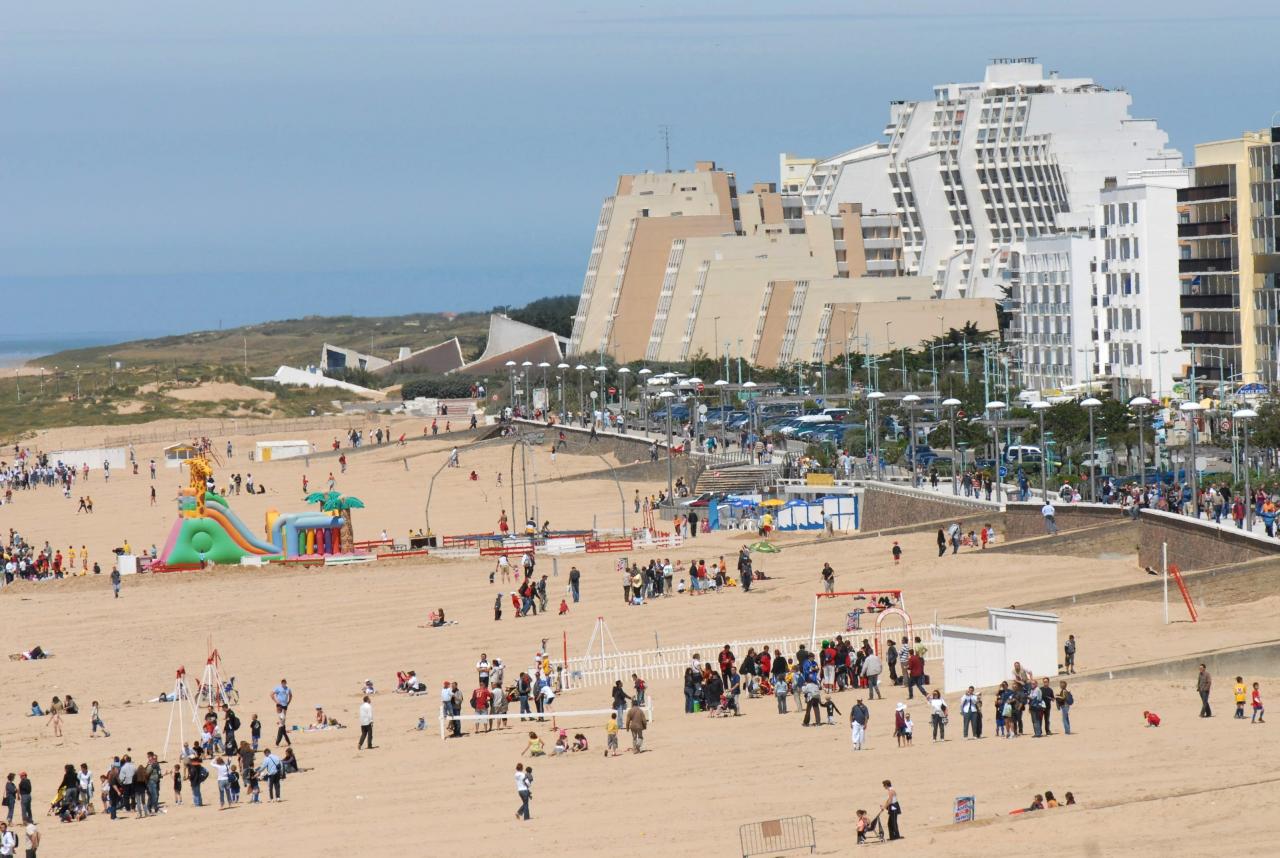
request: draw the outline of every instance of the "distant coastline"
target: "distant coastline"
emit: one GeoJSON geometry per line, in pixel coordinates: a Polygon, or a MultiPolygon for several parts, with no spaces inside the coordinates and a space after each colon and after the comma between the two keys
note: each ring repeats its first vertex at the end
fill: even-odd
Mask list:
{"type": "Polygon", "coordinates": [[[0,369],[20,367],[41,356],[68,350],[104,345],[121,341],[124,337],[118,334],[98,333],[99,334],[37,335],[0,335],[0,369]]]}

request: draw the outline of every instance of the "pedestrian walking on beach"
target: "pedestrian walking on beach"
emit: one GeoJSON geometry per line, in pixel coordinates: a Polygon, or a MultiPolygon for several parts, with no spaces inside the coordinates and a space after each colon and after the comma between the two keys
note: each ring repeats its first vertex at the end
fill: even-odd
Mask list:
{"type": "Polygon", "coordinates": [[[113,568],[110,577],[111,582],[114,593],[114,598],[118,599],[119,597],[121,585],[121,574],[118,568],[113,568]]]}
{"type": "Polygon", "coordinates": [[[371,704],[369,696],[365,695],[359,711],[360,729],[360,736],[358,744],[358,750],[362,749],[365,745],[366,741],[369,749],[374,749],[373,738],[373,708],[371,704]]]}
{"type": "Polygon", "coordinates": [[[1064,668],[1068,674],[1075,674],[1075,659],[1077,647],[1076,641],[1073,634],[1069,634],[1068,639],[1064,645],[1064,668]]]}
{"type": "Polygon", "coordinates": [[[1074,701],[1073,695],[1068,689],[1066,681],[1060,681],[1060,686],[1056,697],[1061,720],[1063,728],[1063,732],[1067,735],[1071,734],[1070,716],[1069,714],[1074,701]]]}
{"type": "Polygon", "coordinates": [[[940,527],[937,533],[938,557],[944,556],[946,552],[947,542],[945,531],[940,527]]]}
{"type": "Polygon", "coordinates": [[[99,704],[97,700],[91,702],[91,737],[96,737],[99,729],[102,730],[104,737],[110,738],[110,734],[100,716],[99,708],[99,704]]]}
{"type": "Polygon", "coordinates": [[[1212,713],[1209,701],[1209,697],[1212,684],[1212,679],[1210,674],[1207,669],[1206,665],[1202,663],[1199,667],[1199,673],[1197,678],[1196,689],[1200,697],[1202,704],[1200,717],[1212,717],[1212,713]]]}
{"type": "Polygon", "coordinates": [[[821,578],[823,585],[824,593],[833,593],[835,584],[834,571],[829,563],[824,563],[821,573],[821,578]]]}
{"type": "Polygon", "coordinates": [[[268,780],[268,801],[281,801],[280,787],[281,775],[283,766],[281,760],[272,753],[270,749],[265,749],[263,760],[258,770],[259,774],[268,780]]]}
{"type": "Polygon", "coordinates": [[[19,773],[18,794],[21,807],[22,821],[25,824],[33,822],[32,805],[32,785],[26,772],[23,771],[19,773]]]}
{"type": "Polygon", "coordinates": [[[852,708],[850,714],[851,736],[854,750],[861,750],[864,745],[867,725],[869,721],[869,710],[860,698],[852,708]]]}
{"type": "Polygon", "coordinates": [[[648,725],[648,719],[638,702],[633,698],[631,702],[631,708],[627,711],[625,726],[631,732],[634,753],[643,753],[644,731],[648,725]]]}
{"type": "Polygon", "coordinates": [[[531,790],[523,763],[517,763],[515,774],[516,791],[521,803],[515,815],[517,819],[530,820],[530,815],[529,803],[531,798],[531,790]]]}

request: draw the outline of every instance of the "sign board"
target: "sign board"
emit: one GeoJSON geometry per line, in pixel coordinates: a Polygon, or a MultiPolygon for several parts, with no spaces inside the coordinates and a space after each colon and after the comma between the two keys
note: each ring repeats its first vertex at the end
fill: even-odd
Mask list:
{"type": "Polygon", "coordinates": [[[698,407],[698,412],[700,415],[704,415],[707,413],[708,409],[705,404],[700,404],[698,407]]]}
{"type": "Polygon", "coordinates": [[[1206,470],[1208,465],[1208,461],[1207,457],[1197,456],[1195,462],[1195,469],[1202,472],[1206,470]]]}
{"type": "Polygon", "coordinates": [[[1008,472],[1007,466],[1002,465],[999,469],[999,477],[1003,477],[1007,476],[1008,472]]]}
{"type": "Polygon", "coordinates": [[[958,823],[974,821],[976,813],[976,798],[973,796],[957,796],[954,802],[954,823],[958,823]]]}

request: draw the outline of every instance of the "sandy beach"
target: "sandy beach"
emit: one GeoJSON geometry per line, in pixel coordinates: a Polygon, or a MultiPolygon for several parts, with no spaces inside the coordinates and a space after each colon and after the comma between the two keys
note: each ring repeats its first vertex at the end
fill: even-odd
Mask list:
{"type": "MultiPolygon", "coordinates": [[[[757,561],[770,577],[752,590],[658,599],[639,607],[624,606],[611,554],[559,558],[549,590],[558,605],[572,562],[583,572],[583,600],[566,614],[492,620],[493,598],[511,587],[489,583],[487,561],[402,561],[343,569],[232,568],[127,578],[117,601],[105,576],[13,585],[0,594],[6,617],[0,633],[6,653],[41,645],[55,657],[37,662],[0,661],[7,702],[0,724],[6,771],[30,771],[48,854],[77,854],[100,845],[109,826],[113,851],[148,855],[162,844],[216,842],[236,855],[392,854],[410,844],[429,854],[737,855],[739,825],[782,816],[813,815],[820,855],[852,851],[854,810],[877,806],[889,777],[900,792],[904,840],[887,848],[900,855],[983,856],[1039,844],[1063,855],[1161,856],[1186,847],[1190,819],[1203,854],[1268,853],[1278,826],[1263,815],[1279,758],[1269,728],[1230,719],[1230,676],[1216,676],[1213,719],[1199,719],[1193,672],[1180,680],[1072,683],[1072,734],[1044,738],[996,739],[991,716],[981,741],[964,741],[954,716],[945,742],[930,742],[925,704],[909,701],[917,727],[914,747],[897,749],[891,735],[897,687],[872,703],[868,748],[852,751],[846,717],[859,691],[836,694],[837,726],[804,729],[797,714],[778,716],[773,699],[744,700],[743,718],[685,715],[678,680],[651,680],[655,711],[644,754],[604,758],[604,717],[562,719],[559,726],[588,735],[591,752],[537,760],[532,822],[517,822],[513,772],[529,728],[551,743],[550,724],[516,722],[507,730],[441,742],[436,721],[440,683],[454,679],[469,697],[480,652],[506,661],[509,675],[529,665],[545,638],[553,658],[583,653],[597,618],[603,616],[620,650],[808,633],[821,563],[835,566],[838,589],[902,587],[916,622],[946,621],[982,610],[1139,582],[1145,577],[1134,561],[969,552],[938,559],[930,531],[901,537],[905,562],[893,568],[888,537],[822,543],[807,535],[780,535],[781,553],[757,561]],[[98,775],[114,754],[162,749],[170,706],[143,702],[171,689],[176,667],[198,674],[212,639],[242,695],[237,711],[245,724],[256,712],[272,740],[271,690],[283,676],[296,691],[289,721],[304,728],[318,704],[349,729],[291,734],[305,772],[285,779],[282,804],[167,808],[158,819],[60,823],[44,814],[64,764],[85,762],[98,775]],[[23,717],[31,702],[70,692],[84,707],[98,699],[112,738],[89,738],[88,714],[65,717],[65,737],[56,740],[43,719],[23,717]],[[359,692],[365,678],[373,681],[376,749],[357,752],[359,692]],[[1010,817],[1044,790],[1074,792],[1079,806],[1010,817]],[[391,693],[396,670],[416,669],[431,693],[413,698],[391,693]],[[976,795],[977,822],[952,825],[952,800],[976,795]],[[441,607],[457,625],[426,629],[427,613],[441,607]],[[1161,728],[1143,727],[1144,709],[1161,713],[1161,728]]],[[[428,483],[438,471],[430,513],[435,533],[492,531],[512,489],[495,481],[509,463],[510,445],[462,446],[460,469],[442,468],[455,439],[442,437],[351,452],[345,476],[332,456],[267,463],[245,461],[248,439],[232,439],[237,452],[217,472],[252,472],[269,493],[230,501],[245,522],[261,522],[268,508],[303,510],[301,475],[321,485],[333,470],[339,490],[365,500],[354,519],[358,540],[423,528],[428,483]]],[[[137,447],[141,470],[75,485],[70,502],[53,488],[22,492],[0,511],[0,523],[38,544],[87,545],[95,560],[127,538],[137,547],[162,542],[176,514],[172,497],[186,473],[160,467],[157,507],[148,505],[147,462],[163,445],[137,447]],[[96,513],[75,515],[76,494],[91,492],[96,513]]],[[[1129,601],[1062,610],[1062,635],[1077,634],[1082,673],[1254,641],[1280,616],[1280,597],[1249,605],[1206,606],[1200,623],[1164,625],[1158,602],[1129,601]]],[[[542,452],[536,462],[540,516],[559,528],[616,527],[622,522],[618,489],[597,458],[542,452]]],[[[686,562],[736,553],[741,534],[702,535],[666,555],[686,562]]],[[[608,708],[607,687],[564,692],[556,709],[608,708]]],[[[633,491],[656,492],[656,484],[623,482],[628,514],[633,491]]],[[[422,435],[421,421],[401,421],[391,431],[422,435]]],[[[843,617],[835,607],[822,619],[835,629],[843,617]]],[[[1257,680],[1267,695],[1280,670],[1257,680]]],[[[541,558],[538,573],[553,574],[551,558],[541,558]]]]}

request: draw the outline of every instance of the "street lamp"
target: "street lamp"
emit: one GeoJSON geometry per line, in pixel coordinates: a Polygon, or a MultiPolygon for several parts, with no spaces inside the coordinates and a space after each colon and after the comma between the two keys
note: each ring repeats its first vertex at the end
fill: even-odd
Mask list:
{"type": "Polygon", "coordinates": [[[917,457],[916,447],[917,443],[915,432],[915,423],[914,419],[916,406],[920,401],[920,397],[915,394],[908,394],[901,399],[908,412],[909,434],[909,442],[908,451],[912,486],[917,488],[918,480],[916,465],[917,457]]]}
{"type": "MultiPolygon", "coordinates": [[[[750,435],[752,439],[751,443],[754,445],[757,428],[756,427],[757,409],[754,404],[754,400],[748,400],[750,404],[748,409],[750,417],[750,435]]],[[[751,379],[746,382],[741,383],[740,387],[749,392],[754,392],[754,388],[758,386],[751,379]]]]}
{"type": "Polygon", "coordinates": [[[561,418],[561,423],[567,423],[568,421],[564,390],[564,374],[565,370],[570,369],[570,365],[566,363],[562,362],[557,365],[558,373],[558,383],[560,404],[561,418]]]}
{"type": "Polygon", "coordinates": [[[1189,471],[1191,486],[1191,492],[1195,518],[1199,519],[1198,494],[1198,477],[1196,465],[1197,424],[1198,412],[1203,411],[1205,407],[1197,402],[1185,402],[1180,405],[1179,410],[1187,415],[1190,426],[1190,437],[1191,457],[1189,471]]]}
{"type": "Polygon", "coordinates": [[[550,366],[549,362],[544,361],[537,364],[542,370],[542,388],[544,392],[544,411],[550,411],[550,400],[547,376],[547,371],[550,366]]]}
{"type": "Polygon", "coordinates": [[[641,391],[640,395],[641,405],[641,422],[646,433],[648,430],[648,417],[647,406],[648,396],[647,392],[648,388],[648,377],[653,372],[647,367],[642,367],[637,374],[641,377],[638,381],[641,391]]]}
{"type": "Polygon", "coordinates": [[[1244,494],[1245,498],[1245,529],[1252,534],[1255,504],[1251,492],[1251,478],[1249,462],[1249,421],[1257,417],[1258,413],[1250,407],[1233,411],[1233,417],[1242,428],[1243,436],[1243,459],[1245,478],[1244,494]]]}
{"type": "Polygon", "coordinates": [[[608,370],[606,366],[602,364],[595,367],[595,371],[599,373],[599,395],[601,426],[603,430],[608,430],[608,424],[604,424],[603,420],[608,413],[605,386],[606,375],[608,370]]]}
{"type": "Polygon", "coordinates": [[[1044,419],[1046,411],[1052,407],[1050,403],[1044,400],[1038,400],[1030,405],[1031,409],[1037,413],[1039,422],[1039,435],[1041,451],[1041,481],[1042,502],[1047,502],[1048,498],[1047,491],[1047,472],[1049,464],[1048,446],[1045,437],[1044,419]]]}
{"type": "Polygon", "coordinates": [[[532,392],[531,388],[533,381],[531,369],[534,365],[532,361],[526,360],[521,363],[522,371],[524,398],[527,411],[532,414],[532,392]]]}
{"type": "Polygon", "coordinates": [[[955,431],[955,422],[956,408],[961,405],[961,401],[954,398],[948,398],[941,403],[944,407],[948,409],[950,429],[950,445],[953,457],[951,469],[952,473],[953,495],[958,496],[958,474],[955,461],[956,448],[955,431]]]}
{"type": "Polygon", "coordinates": [[[578,374],[579,386],[579,398],[578,402],[582,425],[586,426],[585,417],[586,411],[584,385],[584,373],[590,368],[584,364],[577,364],[574,368],[578,374]]]}
{"type": "Polygon", "coordinates": [[[874,472],[877,479],[883,479],[883,473],[879,447],[880,443],[880,427],[877,417],[877,408],[879,401],[886,396],[882,391],[871,391],[867,396],[870,411],[869,420],[874,472]]]}
{"type": "Polygon", "coordinates": [[[992,423],[992,438],[995,457],[995,470],[994,481],[996,489],[996,500],[998,504],[1001,500],[1002,486],[1002,479],[1000,474],[1001,464],[1001,458],[999,440],[999,414],[1008,406],[1003,401],[993,400],[986,403],[986,410],[991,415],[992,423]]]}
{"type": "Polygon", "coordinates": [[[1139,488],[1145,488],[1145,455],[1144,436],[1145,408],[1152,406],[1152,400],[1144,396],[1138,396],[1130,400],[1129,406],[1136,413],[1139,447],[1139,488]]]}
{"type": "Polygon", "coordinates": [[[627,407],[628,403],[627,396],[627,380],[632,371],[628,367],[624,366],[617,369],[620,377],[621,413],[623,424],[623,429],[625,429],[627,418],[627,407]]]}
{"type": "Polygon", "coordinates": [[[699,404],[698,395],[698,390],[703,384],[703,380],[695,376],[685,380],[685,384],[689,385],[689,392],[686,396],[686,400],[692,397],[693,407],[689,409],[690,431],[691,439],[698,439],[701,428],[701,421],[698,409],[699,404]]]}
{"type": "Polygon", "coordinates": [[[720,419],[720,447],[722,451],[725,447],[725,437],[727,418],[727,412],[728,408],[726,400],[727,396],[727,387],[729,383],[727,379],[722,378],[713,382],[719,393],[720,419]]]}
{"type": "Polygon", "coordinates": [[[665,401],[667,437],[668,483],[668,494],[667,499],[668,505],[674,507],[673,477],[672,432],[672,401],[677,395],[668,388],[657,395],[665,401]]]}
{"type": "Polygon", "coordinates": [[[1095,474],[1098,455],[1095,445],[1094,424],[1094,410],[1101,405],[1101,401],[1091,396],[1080,402],[1081,407],[1085,408],[1088,414],[1090,447],[1090,465],[1089,469],[1090,479],[1090,490],[1089,495],[1091,503],[1096,503],[1096,478],[1095,474]]]}

